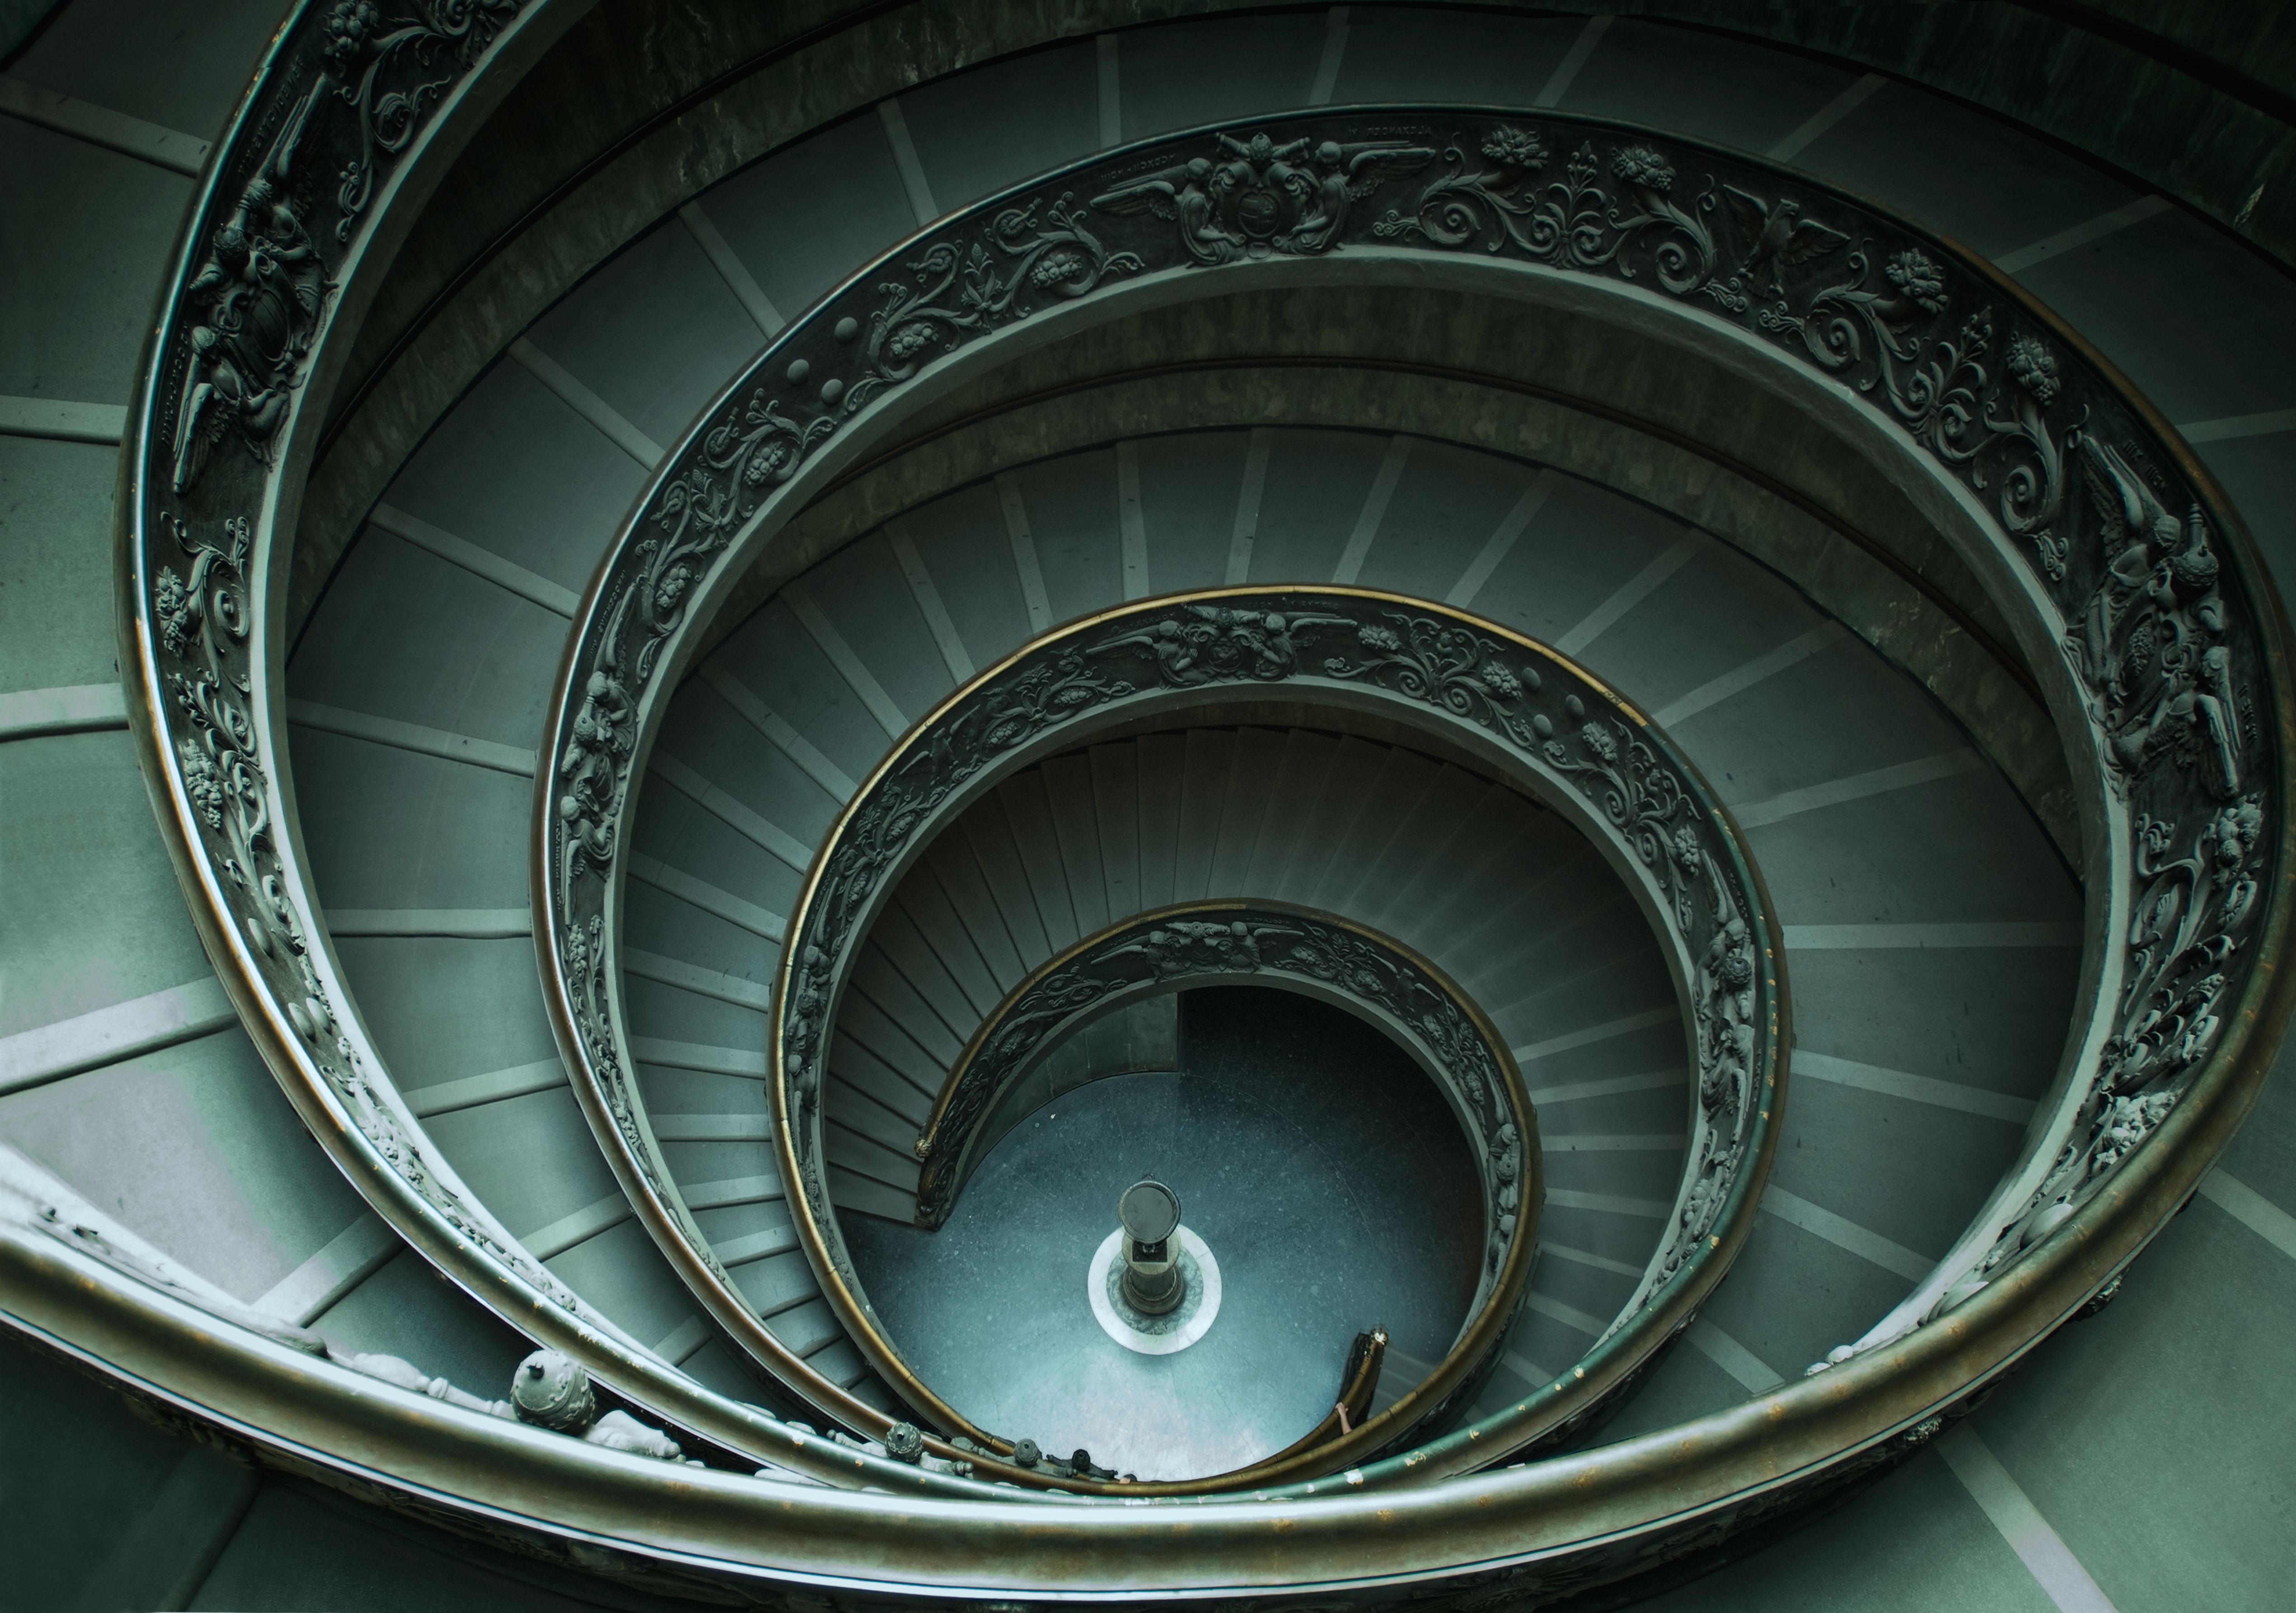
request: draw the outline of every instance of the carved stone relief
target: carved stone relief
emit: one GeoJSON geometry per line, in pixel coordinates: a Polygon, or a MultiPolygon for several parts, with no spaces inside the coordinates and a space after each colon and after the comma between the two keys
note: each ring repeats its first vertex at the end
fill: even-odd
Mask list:
{"type": "Polygon", "coordinates": [[[219,892],[219,920],[252,955],[254,970],[326,1091],[374,1159],[427,1215],[555,1306],[610,1338],[614,1330],[523,1252],[483,1208],[469,1200],[376,1068],[357,1028],[344,1021],[304,925],[308,902],[281,858],[266,733],[256,712],[263,609],[252,573],[259,536],[248,512],[264,507],[263,482],[277,471],[275,446],[309,371],[340,272],[378,187],[523,6],[523,0],[415,0],[400,6],[338,0],[308,6],[295,17],[218,163],[190,239],[203,244],[176,294],[160,350],[134,537],[159,739],[188,812],[193,847],[219,892]]]}
{"type": "Polygon", "coordinates": [[[587,1315],[586,1307],[456,1190],[387,1084],[380,1086],[337,1015],[331,989],[317,968],[281,861],[258,732],[250,710],[249,521],[234,516],[212,538],[198,536],[184,521],[169,522],[186,570],[161,564],[152,587],[151,622],[173,666],[163,683],[173,710],[174,755],[186,797],[212,839],[214,865],[234,928],[257,957],[307,1055],[365,1140],[434,1213],[570,1313],[587,1315]]]}
{"type": "Polygon", "coordinates": [[[524,0],[421,0],[414,17],[385,17],[374,0],[339,0],[308,29],[312,81],[287,107],[257,167],[209,233],[209,254],[180,293],[181,371],[172,436],[170,487],[180,496],[200,481],[216,445],[233,437],[267,471],[292,392],[301,385],[323,307],[335,289],[329,264],[350,241],[383,169],[409,149],[428,111],[471,68],[524,0]],[[329,250],[313,234],[319,175],[337,162],[334,225],[329,250]],[[348,108],[348,131],[330,116],[338,104],[348,108]]]}
{"type": "MultiPolygon", "coordinates": [[[[1119,154],[999,210],[989,228],[960,218],[904,255],[910,278],[850,285],[760,362],[750,409],[778,417],[769,486],[845,427],[860,403],[913,379],[923,364],[1053,305],[1001,266],[1021,258],[1037,215],[1072,231],[1076,271],[1057,277],[1062,300],[1158,270],[1222,271],[1258,260],[1363,250],[1470,254],[1637,285],[1746,333],[1861,396],[1984,504],[2057,606],[2069,666],[2091,694],[2098,741],[2119,796],[2152,824],[2194,822],[2197,803],[2249,799],[2271,822],[2278,810],[2268,787],[2249,787],[2267,741],[2256,716],[2255,617],[2217,559],[2212,525],[2128,405],[2039,320],[1944,246],[1820,187],[1692,146],[1568,121],[1400,111],[1299,117],[1119,154]]],[[[586,675],[603,672],[644,719],[656,643],[680,624],[657,612],[634,631],[619,592],[652,587],[659,526],[677,527],[708,483],[720,531],[763,504],[730,495],[729,467],[712,462],[737,425],[728,412],[678,453],[636,534],[611,563],[607,611],[584,635],[586,675]]],[[[1236,675],[1280,676],[1306,624],[1260,625],[1178,615],[1122,670],[1095,646],[1006,692],[1020,732],[1035,700],[1073,710],[1152,676],[1172,687],[1236,675]]],[[[1669,851],[1668,802],[1644,793],[1620,736],[1549,716],[1566,760],[1635,823],[1636,852],[1679,905],[1716,888],[1701,866],[1669,851]]],[[[562,859],[562,949],[596,909],[593,848],[609,848],[626,795],[629,760],[618,757],[576,801],[561,844],[586,848],[562,859]]],[[[791,959],[787,1052],[801,1113],[816,1098],[812,1012],[831,988],[835,946],[807,934],[791,959]]],[[[1744,963],[1726,947],[1702,968],[1701,1058],[1721,1071],[1745,1035],[1744,963]]],[[[2222,938],[2226,967],[2178,986],[2177,1008],[2148,999],[2129,1025],[2211,1018],[2187,997],[2236,990],[2245,910],[2231,910],[2222,938]]],[[[1398,639],[1395,650],[1357,651],[1421,658],[1413,676],[1472,704],[1503,688],[1442,646],[1398,639]]],[[[1750,1100],[1734,1076],[1702,1074],[1701,1097],[1719,1139],[1750,1100]]],[[[1718,1190],[1693,1181],[1681,1210],[1682,1248],[1693,1247],[1718,1190]]],[[[903,799],[854,827],[865,839],[933,802],[903,799]]],[[[1735,1167],[1719,1144],[1701,1164],[1724,1180],[1735,1167]]],[[[824,888],[832,935],[849,893],[824,888]]],[[[594,756],[569,733],[560,757],[594,756]]],[[[1726,936],[1734,915],[1718,907],[1708,916],[1726,936]]],[[[617,1081],[602,1037],[594,1058],[617,1081]]]]}
{"type": "MultiPolygon", "coordinates": [[[[1776,978],[1754,939],[1761,920],[1720,815],[1670,749],[1568,663],[1455,612],[1366,593],[1308,590],[1237,590],[1131,608],[1051,639],[971,685],[890,759],[848,807],[791,919],[775,1066],[789,1118],[783,1141],[832,1282],[857,1290],[828,1199],[820,1106],[831,1019],[841,975],[864,939],[862,921],[898,872],[939,827],[947,805],[1013,757],[1069,729],[1079,733],[1135,696],[1225,687],[1374,688],[1440,723],[1463,723],[1520,757],[1529,769],[1579,793],[1650,880],[1684,969],[1693,972],[1701,1097],[1682,1200],[1636,1299],[1647,1309],[1709,1241],[1767,1120],[1753,1093],[1775,1060],[1776,978]]],[[[1269,931],[1208,920],[1156,926],[1157,939],[1129,938],[1086,967],[1055,970],[989,1036],[983,1074],[1006,1067],[1054,1025],[1088,1006],[1135,970],[1269,969],[1269,931]]],[[[926,1149],[920,1216],[944,1213],[956,1182],[938,1135],[926,1149]]],[[[959,1148],[970,1109],[941,1121],[959,1148]]],[[[985,1104],[995,1080],[986,1079],[968,1101],[985,1104]]]]}

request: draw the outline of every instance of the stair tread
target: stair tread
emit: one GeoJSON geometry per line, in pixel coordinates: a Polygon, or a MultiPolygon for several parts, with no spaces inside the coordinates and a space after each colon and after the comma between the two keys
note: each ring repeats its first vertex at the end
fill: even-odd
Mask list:
{"type": "Polygon", "coordinates": [[[1329,788],[1330,773],[1338,747],[1336,738],[1300,727],[1288,733],[1277,776],[1269,792],[1267,808],[1237,888],[1271,897],[1282,891],[1284,872],[1295,853],[1301,831],[1324,791],[1329,788]]]}
{"type": "Polygon", "coordinates": [[[1202,900],[1209,891],[1212,862],[1235,742],[1234,732],[1218,729],[1193,729],[1185,733],[1179,805],[1175,837],[1173,901],[1202,900]]]}
{"type": "Polygon", "coordinates": [[[1085,934],[1093,909],[1079,912],[1078,896],[1063,862],[1050,792],[1044,776],[1033,770],[1014,776],[998,788],[997,795],[1046,938],[1055,952],[1072,946],[1085,934]]]}
{"type": "Polygon", "coordinates": [[[931,876],[933,888],[928,892],[922,880],[906,905],[933,945],[950,956],[968,953],[986,973],[988,990],[986,1001],[976,995],[974,1003],[987,1011],[1027,972],[999,904],[990,889],[971,841],[961,827],[929,848],[922,865],[931,876]]]}
{"type": "Polygon", "coordinates": [[[864,952],[870,954],[869,971],[872,981],[896,979],[902,989],[898,997],[878,992],[879,1003],[898,1013],[920,1044],[939,1049],[951,1038],[960,1046],[981,1017],[971,995],[959,986],[948,965],[922,935],[902,905],[890,903],[873,926],[864,952]],[[922,1012],[930,1017],[922,1026],[911,1022],[922,1012]]]}
{"type": "Polygon", "coordinates": [[[1070,755],[1048,758],[1037,770],[1053,831],[1052,849],[1058,858],[1062,881],[1078,936],[1090,936],[1106,928],[1111,918],[1088,757],[1070,755]]]}
{"type": "MultiPolygon", "coordinates": [[[[980,946],[949,899],[940,860],[928,854],[921,877],[903,882],[886,917],[898,916],[906,961],[910,948],[934,960],[957,994],[957,1000],[943,1009],[943,1018],[953,1026],[976,1024],[1001,1000],[1004,987],[992,971],[980,946]]],[[[905,961],[904,970],[914,978],[922,965],[905,961]]]]}
{"type": "Polygon", "coordinates": [[[1105,908],[1110,922],[1128,918],[1141,911],[1139,756],[1137,747],[1118,744],[1095,745],[1086,755],[1091,778],[1092,813],[1105,891],[1105,908]]]}

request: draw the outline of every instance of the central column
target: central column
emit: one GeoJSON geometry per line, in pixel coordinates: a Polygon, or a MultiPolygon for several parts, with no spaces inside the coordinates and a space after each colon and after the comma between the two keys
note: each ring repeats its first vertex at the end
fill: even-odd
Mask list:
{"type": "Polygon", "coordinates": [[[1144,1315],[1161,1315],[1171,1312],[1185,1298],[1185,1280],[1171,1237],[1180,1224],[1181,1208],[1176,1192],[1161,1182],[1145,1178],[1124,1191],[1116,1208],[1125,1236],[1125,1269],[1120,1285],[1125,1301],[1144,1315]]]}

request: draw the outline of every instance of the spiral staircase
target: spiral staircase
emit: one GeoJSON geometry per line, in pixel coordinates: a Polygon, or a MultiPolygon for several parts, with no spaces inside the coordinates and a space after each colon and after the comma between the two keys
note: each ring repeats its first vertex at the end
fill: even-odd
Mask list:
{"type": "MultiPolygon", "coordinates": [[[[2271,20],[2155,7],[1543,8],[110,1],[0,12],[13,307],[0,379],[0,1318],[13,1606],[785,1608],[1222,1598],[1227,1604],[2061,1609],[2283,1606],[2296,1136],[2284,1082],[2291,133],[2271,20]],[[1103,1472],[1035,1316],[905,1293],[979,1173],[1123,1000],[1149,1019],[1204,985],[1307,991],[1364,1019],[1453,1095],[1473,1200],[1465,1314],[1362,1315],[1386,1329],[1374,1392],[1344,1336],[1242,1338],[1341,1403],[1226,1467],[1103,1472]],[[1049,983],[1095,977],[1088,1005],[1029,1018],[1049,983]]],[[[1403,1143],[1350,1167],[1409,1207],[1403,1143]]]]}

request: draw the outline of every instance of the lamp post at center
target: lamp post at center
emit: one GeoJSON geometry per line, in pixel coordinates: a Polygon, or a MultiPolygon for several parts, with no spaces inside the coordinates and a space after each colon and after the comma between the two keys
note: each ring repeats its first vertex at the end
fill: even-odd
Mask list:
{"type": "Polygon", "coordinates": [[[1134,1183],[1119,1197],[1118,1214],[1125,1235],[1122,1291],[1126,1302],[1143,1315],[1163,1315],[1174,1310],[1185,1296],[1185,1280],[1172,1238],[1180,1223],[1181,1207],[1177,1193],[1166,1184],[1150,1178],[1134,1183]]]}

